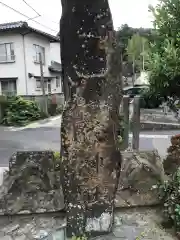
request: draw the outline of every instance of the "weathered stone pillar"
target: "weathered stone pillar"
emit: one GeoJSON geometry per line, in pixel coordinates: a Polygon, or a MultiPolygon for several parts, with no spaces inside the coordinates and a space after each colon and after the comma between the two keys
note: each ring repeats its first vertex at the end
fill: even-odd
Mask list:
{"type": "Polygon", "coordinates": [[[122,125],[123,129],[122,138],[121,150],[124,150],[128,148],[129,144],[129,129],[130,125],[129,120],[129,100],[130,100],[129,96],[123,96],[122,103],[122,109],[120,110],[121,112],[120,111],[120,116],[122,116],[122,121],[123,127],[122,125]]]}
{"type": "Polygon", "coordinates": [[[117,137],[120,130],[118,110],[120,103],[122,94],[121,79],[121,60],[119,59],[120,49],[116,44],[114,46],[112,18],[107,0],[85,0],[81,1],[77,0],[62,0],[62,12],[60,37],[61,39],[61,53],[64,81],[68,81],[71,88],[69,97],[62,118],[62,125],[61,129],[62,141],[61,151],[62,161],[62,167],[61,178],[67,214],[67,237],[87,235],[96,235],[111,231],[113,220],[114,201],[120,172],[121,155],[118,149],[117,137]]]}
{"type": "Polygon", "coordinates": [[[139,142],[140,126],[140,98],[139,96],[135,96],[134,98],[133,105],[133,114],[132,133],[133,137],[132,142],[132,148],[136,150],[140,149],[139,148],[139,142]]]}

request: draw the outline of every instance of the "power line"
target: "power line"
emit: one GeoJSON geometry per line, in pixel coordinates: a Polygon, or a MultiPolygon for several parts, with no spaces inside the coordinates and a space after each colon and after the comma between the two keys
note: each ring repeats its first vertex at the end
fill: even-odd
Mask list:
{"type": "Polygon", "coordinates": [[[40,16],[37,16],[27,19],[27,21],[34,20],[34,19],[39,17],[40,16]]]}
{"type": "MultiPolygon", "coordinates": [[[[36,17],[40,16],[39,17],[41,16],[42,18],[44,16],[45,18],[49,18],[45,16],[44,14],[42,15],[38,12],[28,3],[24,0],[22,0],[25,4],[35,12],[38,16],[36,17]]],[[[54,23],[59,25],[59,23],[51,20],[49,19],[50,21],[54,23]]],[[[32,20],[31,18],[30,20],[32,20]]]]}
{"type": "Polygon", "coordinates": [[[43,16],[51,21],[51,22],[59,25],[59,22],[54,21],[49,19],[46,15],[42,14],[44,15],[40,15],[43,17],[43,16]]]}
{"type": "Polygon", "coordinates": [[[43,24],[42,24],[39,22],[35,20],[33,19],[35,18],[28,18],[29,21],[33,21],[38,24],[41,25],[41,26],[46,28],[52,31],[57,33],[58,31],[47,26],[43,24]]]}
{"type": "Polygon", "coordinates": [[[55,21],[51,21],[54,23],[59,25],[60,23],[55,21]]]}
{"type": "Polygon", "coordinates": [[[44,25],[33,19],[23,13],[21,13],[21,12],[6,4],[0,1],[0,5],[1,4],[6,7],[23,16],[29,20],[33,21],[38,24],[48,29],[57,33],[57,31],[53,29],[48,27],[45,25],[44,25]]]}
{"type": "Polygon", "coordinates": [[[33,7],[24,0],[21,0],[30,8],[39,16],[41,16],[33,7]]]}

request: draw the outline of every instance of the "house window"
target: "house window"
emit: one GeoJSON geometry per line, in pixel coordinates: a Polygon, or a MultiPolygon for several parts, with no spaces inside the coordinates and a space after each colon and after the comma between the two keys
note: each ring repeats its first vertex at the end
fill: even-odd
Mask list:
{"type": "MultiPolygon", "coordinates": [[[[42,80],[38,79],[36,81],[36,89],[39,89],[37,90],[41,89],[41,81],[42,80]]],[[[47,88],[48,82],[46,81],[48,80],[44,80],[44,85],[45,91],[47,88]]]]}
{"type": "Polygon", "coordinates": [[[17,94],[16,80],[2,80],[1,83],[1,87],[2,95],[9,96],[13,96],[17,94]]]}
{"type": "Polygon", "coordinates": [[[35,55],[34,56],[34,62],[39,63],[40,63],[40,53],[42,58],[42,63],[45,64],[45,48],[41,46],[37,45],[34,44],[35,55]]]}
{"type": "Polygon", "coordinates": [[[15,59],[14,48],[14,44],[12,43],[3,43],[5,44],[0,44],[0,62],[7,62],[14,61],[15,59]]]}
{"type": "Polygon", "coordinates": [[[60,86],[60,77],[57,77],[56,80],[56,88],[59,88],[60,86]]]}

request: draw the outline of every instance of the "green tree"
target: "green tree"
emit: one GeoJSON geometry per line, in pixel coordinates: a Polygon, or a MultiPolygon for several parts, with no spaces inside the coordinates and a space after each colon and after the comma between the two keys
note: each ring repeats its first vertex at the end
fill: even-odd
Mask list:
{"type": "Polygon", "coordinates": [[[150,10],[154,17],[154,26],[156,31],[156,35],[160,37],[156,39],[155,43],[151,46],[148,58],[148,67],[150,71],[150,82],[152,90],[161,94],[161,96],[176,96],[180,97],[180,21],[179,17],[180,13],[180,0],[160,0],[156,7],[150,6],[150,10]]]}
{"type": "Polygon", "coordinates": [[[140,67],[138,68],[141,70],[145,70],[145,62],[147,54],[146,53],[148,50],[148,40],[140,35],[139,33],[135,34],[134,34],[131,39],[128,40],[128,44],[127,49],[128,59],[133,65],[133,83],[134,85],[135,75],[135,69],[136,65],[140,67]]]}
{"type": "Polygon", "coordinates": [[[145,38],[149,40],[147,41],[153,43],[157,36],[156,31],[155,33],[154,29],[146,28],[133,28],[127,25],[128,24],[123,24],[116,32],[117,41],[121,43],[122,47],[123,59],[125,61],[127,61],[127,54],[126,50],[128,45],[128,40],[135,34],[139,34],[140,36],[145,38]]]}

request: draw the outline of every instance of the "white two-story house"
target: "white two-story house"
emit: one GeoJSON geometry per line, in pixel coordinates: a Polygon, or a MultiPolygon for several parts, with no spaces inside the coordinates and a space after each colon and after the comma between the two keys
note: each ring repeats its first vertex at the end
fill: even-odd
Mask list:
{"type": "Polygon", "coordinates": [[[46,93],[62,93],[61,75],[60,46],[59,38],[31,27],[25,22],[16,22],[12,23],[0,24],[0,95],[10,95],[14,94],[21,95],[42,95],[42,86],[40,66],[40,54],[41,52],[42,59],[44,86],[46,93]]]}

